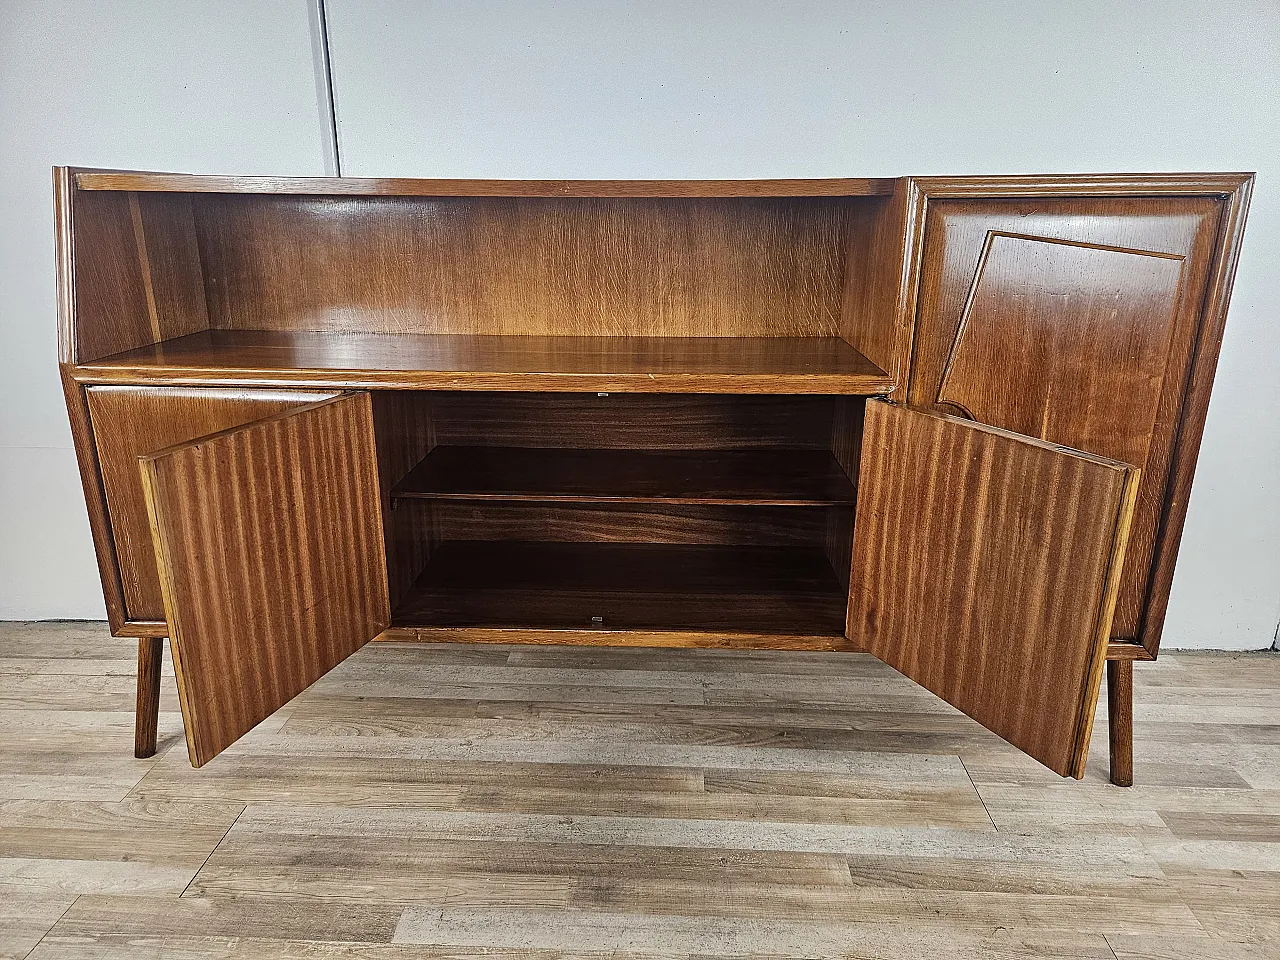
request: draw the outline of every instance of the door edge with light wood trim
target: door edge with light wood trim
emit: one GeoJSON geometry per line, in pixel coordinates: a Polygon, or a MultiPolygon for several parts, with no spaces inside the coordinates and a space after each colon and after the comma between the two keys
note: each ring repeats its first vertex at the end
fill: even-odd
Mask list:
{"type": "Polygon", "coordinates": [[[872,401],[867,403],[855,522],[846,635],[849,639],[1062,776],[1083,777],[1139,475],[1137,467],[959,418],[872,401]]]}
{"type": "Polygon", "coordinates": [[[381,504],[370,395],[363,392],[342,395],[176,445],[139,459],[166,614],[188,749],[193,767],[203,765],[386,628],[390,616],[381,504]]]}

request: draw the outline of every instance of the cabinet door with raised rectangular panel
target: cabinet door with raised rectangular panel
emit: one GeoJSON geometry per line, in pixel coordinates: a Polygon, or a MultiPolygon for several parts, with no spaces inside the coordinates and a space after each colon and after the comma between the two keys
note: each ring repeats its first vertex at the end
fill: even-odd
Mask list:
{"type": "Polygon", "coordinates": [[[390,620],[381,505],[369,394],[359,392],[330,399],[178,445],[140,460],[191,762],[199,767],[383,630],[390,620]]]}
{"type": "Polygon", "coordinates": [[[917,682],[1061,775],[1082,777],[1137,486],[1138,470],[1124,464],[954,417],[923,412],[873,401],[866,408],[852,557],[847,633],[850,640],[917,682]]]}

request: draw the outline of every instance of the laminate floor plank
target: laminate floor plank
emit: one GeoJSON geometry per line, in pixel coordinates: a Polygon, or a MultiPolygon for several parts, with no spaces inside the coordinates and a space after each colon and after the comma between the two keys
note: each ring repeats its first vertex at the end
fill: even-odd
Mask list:
{"type": "Polygon", "coordinates": [[[0,624],[0,956],[53,960],[261,960],[406,960],[411,957],[650,960],[660,957],[1087,958],[1094,960],[1271,960],[1280,948],[1280,655],[1176,654],[1136,667],[1135,788],[1110,786],[1101,726],[1083,782],[1064,781],[866,655],[787,652],[371,644],[198,772],[187,764],[171,671],[166,670],[157,757],[132,758],[133,642],[110,639],[103,624],[0,624]]]}
{"type": "Polygon", "coordinates": [[[0,886],[34,895],[53,897],[92,893],[165,893],[176,896],[184,890],[242,812],[244,805],[227,803],[45,800],[17,800],[0,803],[0,886]]]}
{"type": "MultiPolygon", "coordinates": [[[[777,652],[739,649],[689,649],[614,647],[579,648],[544,645],[494,645],[495,651],[502,651],[505,662],[511,666],[564,669],[661,671],[668,674],[691,672],[730,677],[764,673],[773,676],[806,676],[827,678],[896,677],[896,672],[881,662],[859,654],[840,652],[795,651],[780,657],[777,652]]],[[[396,645],[405,659],[430,658],[434,645],[396,645]]]]}
{"type": "Polygon", "coordinates": [[[1280,956],[1280,871],[1231,868],[1226,864],[1209,867],[1163,862],[1161,868],[1181,897],[1188,905],[1206,931],[1223,938],[1241,942],[1266,944],[1280,956]]]}
{"type": "Polygon", "coordinates": [[[364,943],[390,942],[405,905],[391,902],[373,904],[337,900],[333,902],[272,899],[260,899],[87,895],[79,898],[61,919],[55,940],[76,939],[118,941],[141,935],[151,938],[246,938],[281,942],[289,940],[364,943]]]}
{"type": "MultiPolygon", "coordinates": [[[[35,708],[53,710],[102,710],[131,711],[135,704],[136,665],[133,672],[103,676],[72,673],[20,673],[6,675],[0,687],[0,710],[35,708]]],[[[167,682],[162,686],[161,711],[179,710],[176,686],[167,682]]]]}
{"type": "Polygon", "coordinates": [[[488,881],[495,892],[505,887],[543,889],[650,882],[674,882],[802,888],[851,885],[848,865],[842,858],[829,854],[651,847],[637,848],[621,845],[487,841],[416,841],[410,845],[395,837],[334,838],[329,836],[272,838],[253,831],[229,838],[203,868],[187,893],[197,896],[268,894],[307,898],[433,900],[444,887],[459,880],[488,881]]]}
{"type": "Polygon", "coordinates": [[[694,746],[793,747],[814,750],[846,750],[957,755],[962,748],[971,749],[974,733],[966,717],[962,723],[949,722],[952,718],[887,713],[848,711],[839,723],[819,723],[803,717],[705,709],[691,710],[685,719],[672,715],[675,710],[655,710],[650,717],[609,711],[594,715],[587,713],[541,712],[476,701],[431,701],[395,698],[381,699],[378,715],[370,716],[365,698],[332,698],[324,700],[310,699],[295,710],[282,732],[292,736],[415,738],[468,736],[473,739],[540,742],[561,736],[579,743],[622,741],[694,746]]]}
{"type": "Polygon", "coordinates": [[[76,900],[75,894],[51,895],[45,890],[25,890],[0,882],[0,960],[23,960],[76,900]]]}
{"type": "Polygon", "coordinates": [[[1105,937],[1117,960],[1273,960],[1276,956],[1274,947],[1227,941],[1211,936],[1186,937],[1182,936],[1175,937],[1135,935],[1112,935],[1105,937]]]}
{"type": "Polygon", "coordinates": [[[113,637],[100,621],[0,621],[0,635],[3,639],[0,655],[6,658],[28,657],[43,658],[55,658],[66,660],[68,668],[74,668],[75,661],[94,658],[109,658],[127,660],[136,658],[137,640],[129,637],[113,637]]]}
{"type": "Polygon", "coordinates": [[[518,950],[534,948],[600,956],[804,956],[876,957],[885,960],[912,960],[924,956],[1000,957],[1009,960],[1067,958],[1114,960],[1104,938],[1095,935],[1046,937],[1024,927],[983,934],[939,929],[933,925],[821,922],[780,922],[763,919],[638,915],[620,912],[593,912],[566,916],[558,912],[523,909],[448,908],[437,912],[414,907],[407,911],[395,937],[398,942],[428,944],[444,943],[518,950]]]}

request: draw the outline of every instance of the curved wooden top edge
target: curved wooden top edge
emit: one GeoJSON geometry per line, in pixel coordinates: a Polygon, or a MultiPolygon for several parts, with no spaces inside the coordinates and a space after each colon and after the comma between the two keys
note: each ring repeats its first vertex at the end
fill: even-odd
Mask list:
{"type": "Polygon", "coordinates": [[[894,193],[895,178],[696,180],[525,180],[226,176],[68,168],[78,189],[159,192],[392,196],[573,198],[680,197],[707,198],[885,196],[894,193]]]}

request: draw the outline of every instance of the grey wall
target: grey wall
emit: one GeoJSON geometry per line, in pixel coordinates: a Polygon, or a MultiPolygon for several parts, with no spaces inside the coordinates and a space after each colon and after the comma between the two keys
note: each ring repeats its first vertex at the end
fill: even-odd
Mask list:
{"type": "Polygon", "coordinates": [[[324,174],[320,119],[314,83],[307,8],[302,1],[265,3],[165,0],[114,2],[0,0],[0,287],[0,619],[106,616],[57,371],[51,167],[56,164],[209,172],[324,174]]]}
{"type": "MultiPolygon", "coordinates": [[[[1280,286],[1275,280],[1280,239],[1280,150],[1280,10],[1273,2],[1173,3],[806,2],[410,2],[327,0],[343,173],[351,175],[494,177],[782,177],[1146,170],[1257,170],[1259,179],[1168,620],[1168,645],[1255,648],[1270,645],[1280,613],[1280,286]]],[[[20,373],[0,389],[0,618],[101,615],[101,603],[54,367],[54,320],[49,165],[63,162],[221,172],[321,173],[324,166],[305,1],[78,5],[57,25],[63,4],[6,3],[0,31],[0,159],[13,174],[0,188],[15,228],[0,238],[0,336],[20,373]]]]}

